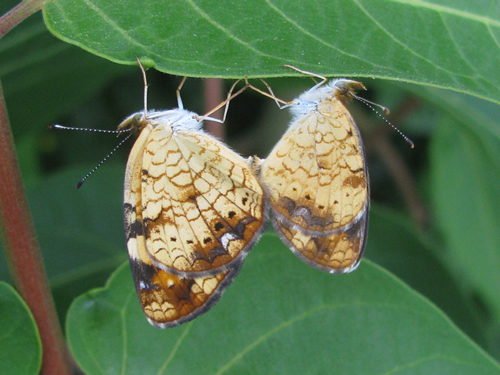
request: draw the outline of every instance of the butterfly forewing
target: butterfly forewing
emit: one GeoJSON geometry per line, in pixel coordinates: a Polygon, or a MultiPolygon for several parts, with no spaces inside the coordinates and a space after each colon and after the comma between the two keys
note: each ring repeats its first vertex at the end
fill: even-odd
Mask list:
{"type": "Polygon", "coordinates": [[[356,267],[362,254],[365,242],[369,201],[368,177],[362,143],[359,131],[351,115],[344,105],[342,97],[333,82],[325,88],[314,88],[305,93],[291,104],[295,117],[289,129],[262,164],[260,170],[261,179],[267,190],[274,220],[273,224],[285,243],[306,262],[328,272],[336,273],[351,271],[356,267]]]}
{"type": "Polygon", "coordinates": [[[235,265],[232,269],[213,276],[192,278],[175,275],[158,268],[152,262],[146,248],[142,215],[142,203],[140,189],[134,189],[134,171],[140,171],[141,161],[141,156],[137,155],[136,159],[129,162],[126,173],[126,181],[132,189],[125,189],[125,225],[129,258],[135,285],[142,308],[149,322],[154,326],[161,328],[173,327],[193,319],[207,311],[217,302],[239,271],[240,265],[235,265]]]}
{"type": "Polygon", "coordinates": [[[243,159],[213,138],[201,132],[192,132],[178,131],[169,140],[161,126],[157,126],[152,132],[145,147],[142,171],[142,197],[144,201],[144,220],[147,248],[150,255],[159,266],[173,272],[186,273],[192,272],[205,275],[218,273],[247,252],[254,241],[263,224],[263,190],[248,166],[243,159]]]}
{"type": "Polygon", "coordinates": [[[180,130],[170,122],[162,120],[161,114],[156,113],[151,119],[143,119],[137,124],[123,124],[119,127],[135,126],[140,129],[140,134],[130,154],[125,177],[124,209],[127,246],[136,289],[144,312],[152,325],[162,328],[172,327],[188,321],[205,312],[219,299],[241,268],[243,258],[260,235],[264,220],[264,193],[255,175],[242,158],[213,138],[199,131],[180,130]]]}

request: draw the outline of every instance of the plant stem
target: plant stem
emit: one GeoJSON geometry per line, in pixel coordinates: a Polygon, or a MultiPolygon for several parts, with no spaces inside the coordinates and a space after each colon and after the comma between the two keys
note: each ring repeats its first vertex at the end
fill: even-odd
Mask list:
{"type": "MultiPolygon", "coordinates": [[[[204,99],[205,113],[213,109],[223,101],[223,80],[216,78],[208,78],[204,80],[204,99]]],[[[220,123],[208,120],[205,120],[205,127],[206,131],[221,140],[225,141],[225,124],[220,123]]],[[[219,109],[219,110],[212,114],[211,117],[218,118],[222,118],[223,109],[219,109]]]]}
{"type": "MultiPolygon", "coordinates": [[[[428,226],[429,222],[429,216],[422,198],[419,194],[414,177],[410,172],[410,169],[402,159],[389,139],[389,133],[393,130],[384,124],[378,128],[377,135],[373,137],[373,147],[388,168],[401,193],[405,204],[414,221],[418,224],[420,228],[425,230],[428,226]]],[[[391,115],[391,119],[397,124],[402,123],[404,118],[416,110],[419,104],[414,100],[408,99],[391,115]]]]}
{"type": "Polygon", "coordinates": [[[3,94],[3,90],[0,81],[0,218],[0,228],[2,235],[2,242],[12,277],[19,292],[25,300],[33,315],[39,330],[43,347],[43,354],[42,373],[47,374],[71,374],[67,352],[44,267],[32,219],[24,189],[13,141],[3,94]]]}
{"type": "Polygon", "coordinates": [[[29,16],[42,8],[47,0],[27,0],[23,1],[7,13],[0,17],[0,39],[18,24],[29,16]]]}

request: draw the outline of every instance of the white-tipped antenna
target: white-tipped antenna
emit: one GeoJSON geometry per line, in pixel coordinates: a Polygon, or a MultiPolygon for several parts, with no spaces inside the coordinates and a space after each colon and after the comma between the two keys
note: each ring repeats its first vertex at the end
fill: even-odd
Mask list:
{"type": "MultiPolygon", "coordinates": [[[[372,110],[383,120],[402,136],[412,149],[415,143],[400,130],[383,116],[374,108],[375,106],[381,108],[383,112],[388,116],[390,112],[388,108],[377,103],[372,102],[364,98],[358,96],[351,91],[350,94],[356,99],[368,106],[372,110]]],[[[325,77],[315,73],[303,70],[291,65],[286,64],[282,66],[285,67],[290,68],[303,74],[318,78],[322,80],[322,81],[316,84],[313,88],[317,88],[325,84],[328,79],[325,77]]],[[[262,93],[267,96],[271,96],[263,92],[254,88],[254,90],[258,91],[262,93]]]]}
{"type": "Polygon", "coordinates": [[[389,125],[404,138],[407,143],[409,144],[411,148],[414,148],[414,144],[409,137],[408,137],[399,129],[389,121],[381,114],[376,110],[375,106],[376,106],[382,109],[387,116],[390,112],[388,108],[379,104],[370,101],[366,99],[356,95],[352,93],[353,97],[367,106],[373,111],[385,122],[389,125]]]}
{"type": "MultiPolygon", "coordinates": [[[[73,130],[106,133],[113,133],[118,135],[122,133],[129,132],[130,134],[128,135],[109,153],[85,176],[77,183],[76,188],[79,189],[88,178],[107,160],[131,137],[130,129],[116,130],[93,129],[89,128],[76,128],[68,127],[60,125],[51,125],[47,128],[51,129],[73,130]]],[[[144,118],[147,118],[147,101],[148,85],[146,73],[145,69],[141,63],[139,58],[136,58],[137,62],[141,70],[143,78],[144,84],[144,118]]]]}
{"type": "MultiPolygon", "coordinates": [[[[79,189],[82,185],[101,165],[122,146],[124,142],[130,138],[132,134],[129,134],[103,159],[84,177],[77,183],[76,188],[79,189]]],[[[74,130],[81,131],[97,132],[104,133],[111,133],[118,134],[131,131],[127,129],[123,130],[107,130],[103,129],[81,128],[76,128],[68,127],[60,125],[49,125],[48,128],[51,129],[74,130]]]]}
{"type": "Polygon", "coordinates": [[[117,134],[126,132],[130,132],[129,131],[128,129],[122,130],[108,130],[102,129],[82,128],[78,128],[68,127],[60,125],[54,124],[56,125],[49,125],[48,128],[51,129],[73,130],[80,131],[98,132],[103,133],[112,133],[117,134]]]}
{"type": "Polygon", "coordinates": [[[132,135],[133,134],[130,134],[124,138],[114,149],[97,164],[92,170],[77,183],[76,188],[77,189],[79,189],[83,184],[100,166],[112,155],[117,151],[119,147],[121,147],[123,143],[129,139],[132,135]]]}

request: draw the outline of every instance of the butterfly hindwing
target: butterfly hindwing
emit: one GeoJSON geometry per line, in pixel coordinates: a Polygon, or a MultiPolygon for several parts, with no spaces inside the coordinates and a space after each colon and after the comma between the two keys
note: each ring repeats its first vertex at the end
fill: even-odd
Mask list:
{"type": "Polygon", "coordinates": [[[304,233],[298,230],[294,229],[286,222],[274,223],[274,227],[277,233],[280,237],[300,259],[306,263],[323,271],[331,273],[344,273],[349,272],[357,268],[361,259],[365,245],[368,220],[368,216],[365,215],[350,228],[337,234],[332,234],[324,236],[317,236],[304,233]]]}
{"type": "Polygon", "coordinates": [[[198,277],[193,278],[178,276],[160,269],[153,264],[146,250],[146,244],[144,238],[142,220],[132,204],[126,203],[125,208],[125,217],[130,219],[130,226],[126,224],[127,242],[131,268],[137,293],[142,308],[150,324],[159,328],[165,328],[174,327],[191,320],[209,310],[220,298],[239,271],[241,265],[236,265],[231,269],[212,276],[198,277]]]}

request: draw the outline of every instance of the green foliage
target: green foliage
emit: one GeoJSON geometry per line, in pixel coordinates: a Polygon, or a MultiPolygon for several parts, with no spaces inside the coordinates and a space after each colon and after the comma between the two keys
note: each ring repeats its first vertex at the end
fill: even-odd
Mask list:
{"type": "Polygon", "coordinates": [[[346,1],[318,0],[314,2],[285,0],[270,2],[256,0],[235,2],[231,0],[213,1],[162,1],[146,2],[141,5],[133,0],[125,0],[118,3],[107,0],[99,0],[94,2],[55,0],[48,3],[44,14],[47,25],[60,38],[113,61],[132,64],[137,56],[146,56],[156,62],[159,70],[179,75],[232,78],[239,77],[264,77],[290,75],[279,67],[286,63],[326,75],[340,75],[389,78],[455,89],[498,101],[500,100],[500,78],[496,62],[499,58],[498,46],[495,36],[498,32],[498,6],[483,0],[472,9],[467,3],[442,5],[438,2],[408,1],[346,1]]]}
{"type": "Polygon", "coordinates": [[[267,234],[261,240],[247,261],[241,273],[218,305],[207,314],[185,325],[163,332],[150,326],[145,320],[136,299],[128,264],[118,269],[104,288],[91,291],[76,300],[68,314],[67,333],[75,358],[86,373],[100,373],[104,368],[111,373],[239,374],[244,373],[288,374],[318,373],[363,374],[387,373],[399,369],[398,373],[416,373],[490,374],[498,372],[498,366],[467,338],[434,306],[389,273],[367,261],[354,273],[341,277],[320,273],[297,260],[274,234],[267,234]]]}
{"type": "Polygon", "coordinates": [[[467,106],[466,98],[462,98],[465,111],[457,107],[457,117],[442,119],[434,134],[430,149],[432,157],[432,173],[433,199],[437,216],[443,233],[449,240],[449,255],[461,272],[471,272],[471,276],[480,294],[485,296],[491,302],[495,317],[500,314],[500,300],[496,291],[500,290],[500,260],[499,256],[500,244],[500,232],[497,225],[500,221],[500,195],[500,139],[494,134],[498,132],[498,118],[494,111],[484,113],[473,107],[467,106]],[[475,117],[481,119],[484,125],[471,129],[467,122],[475,117]],[[459,214],[459,211],[468,213],[467,215],[459,214]],[[463,271],[466,267],[470,271],[463,271]],[[464,120],[460,121],[460,115],[464,120]]]}
{"type": "MultiPolygon", "coordinates": [[[[240,275],[211,312],[181,327],[163,331],[149,327],[140,309],[127,265],[118,269],[104,289],[96,289],[126,257],[121,211],[123,172],[129,147],[124,147],[76,192],[73,186],[119,142],[111,135],[47,131],[46,125],[56,122],[71,126],[113,129],[127,115],[142,108],[142,79],[137,68],[112,63],[54,38],[44,28],[39,14],[18,27],[0,41],[0,72],[23,173],[44,258],[62,321],[66,318],[69,303],[78,296],[65,322],[69,343],[78,364],[89,373],[150,373],[302,373],[499,374],[499,365],[473,343],[462,331],[496,359],[500,358],[500,199],[500,128],[499,124],[500,82],[498,37],[500,21],[498,1],[455,2],[391,1],[206,1],[100,1],[86,2],[58,0],[48,3],[43,15],[50,30],[59,37],[112,61],[133,65],[137,56],[148,56],[160,71],[197,77],[282,77],[296,74],[280,66],[285,63],[330,76],[365,77],[415,83],[419,86],[364,79],[369,98],[390,107],[393,113],[403,113],[394,122],[416,142],[413,151],[395,133],[393,142],[399,150],[397,158],[407,164],[426,212],[426,225],[419,225],[404,204],[388,170],[376,152],[377,133],[387,125],[365,126],[378,118],[360,106],[351,106],[367,147],[373,201],[366,259],[352,275],[328,275],[305,266],[270,234],[251,252],[240,275]],[[436,86],[464,93],[437,90],[436,86]],[[418,102],[417,110],[406,106],[418,102]]],[[[228,122],[229,144],[243,154],[264,156],[285,130],[290,117],[268,100],[247,92],[232,102],[228,122]]],[[[149,70],[151,108],[173,108],[178,79],[149,70]]],[[[289,100],[311,85],[307,79],[269,79],[278,96],[289,100]]],[[[186,107],[201,113],[199,80],[188,80],[182,92],[186,107]]],[[[1,261],[0,277],[7,280],[5,262],[1,261]]],[[[9,10],[7,2],[0,7],[9,10]]]]}
{"type": "Polygon", "coordinates": [[[0,282],[0,372],[6,375],[33,374],[38,374],[41,367],[42,348],[39,334],[33,317],[28,307],[16,291],[8,283],[0,282]]]}

